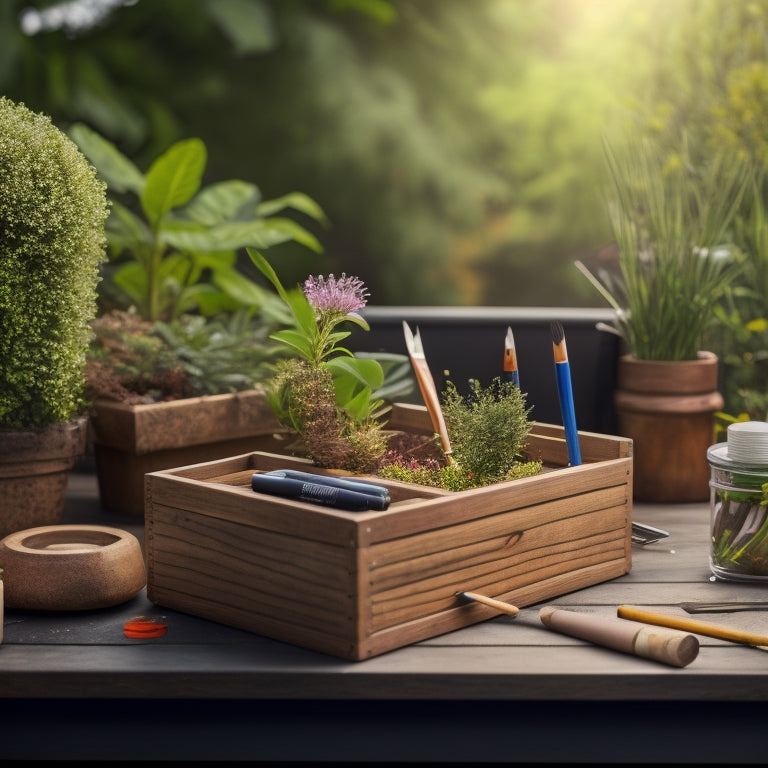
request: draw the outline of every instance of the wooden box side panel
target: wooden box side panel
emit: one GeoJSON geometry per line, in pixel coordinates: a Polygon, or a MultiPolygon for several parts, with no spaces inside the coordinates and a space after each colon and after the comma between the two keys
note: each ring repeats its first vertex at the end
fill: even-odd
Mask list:
{"type": "Polygon", "coordinates": [[[461,604],[455,593],[468,590],[509,600],[520,607],[623,575],[631,569],[631,488],[627,485],[605,488],[519,510],[494,514],[489,517],[371,546],[371,597],[368,606],[369,636],[362,650],[368,656],[479,621],[493,614],[461,604]]]}
{"type": "MultiPolygon", "coordinates": [[[[262,530],[291,535],[298,533],[304,538],[351,549],[358,538],[357,529],[363,520],[364,516],[285,498],[254,493],[248,485],[217,484],[216,477],[200,480],[186,476],[160,472],[147,475],[145,485],[145,507],[148,511],[158,506],[165,506],[196,513],[204,517],[235,523],[262,530]]],[[[231,469],[239,465],[234,462],[224,462],[231,469]]],[[[245,461],[249,457],[240,457],[239,462],[245,461]]],[[[199,466],[200,471],[206,471],[204,465],[199,466]]],[[[250,470],[245,473],[250,478],[250,470]]]]}
{"type": "Polygon", "coordinates": [[[373,516],[358,528],[359,546],[367,546],[423,532],[434,532],[476,519],[486,519],[494,513],[537,508],[541,504],[559,499],[576,499],[581,495],[601,488],[618,487],[621,494],[631,494],[632,466],[631,459],[617,459],[601,463],[560,469],[530,477],[429,499],[420,499],[393,505],[398,514],[373,516]]]}
{"type": "MultiPolygon", "coordinates": [[[[628,573],[631,566],[632,443],[609,440],[606,454],[622,456],[575,467],[551,466],[537,476],[460,493],[428,492],[398,484],[399,500],[384,512],[349,513],[251,492],[249,477],[254,470],[287,466],[288,456],[253,454],[148,475],[146,480],[148,595],[155,603],[347,659],[360,660],[489,618],[497,612],[476,604],[459,604],[456,591],[477,591],[524,606],[628,573]]],[[[555,432],[538,436],[550,455],[564,451],[564,439],[555,432]]]]}
{"type": "Polygon", "coordinates": [[[153,503],[146,520],[147,596],[158,605],[346,658],[354,656],[358,628],[356,554],[351,547],[339,547],[153,503]]]}
{"type": "MultiPolygon", "coordinates": [[[[476,603],[466,604],[456,597],[452,607],[433,614],[425,615],[398,625],[382,629],[367,638],[355,660],[364,660],[401,647],[428,639],[478,623],[500,615],[498,610],[476,603]]],[[[508,592],[493,593],[486,591],[488,595],[522,608],[526,606],[551,599],[622,576],[627,572],[626,560],[620,559],[596,563],[588,567],[553,576],[542,581],[516,587],[508,592]]]]}

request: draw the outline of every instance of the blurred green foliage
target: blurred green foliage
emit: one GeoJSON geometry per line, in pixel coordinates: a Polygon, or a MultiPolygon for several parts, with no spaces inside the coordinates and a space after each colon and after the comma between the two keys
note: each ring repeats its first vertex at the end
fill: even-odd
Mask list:
{"type": "Polygon", "coordinates": [[[326,211],[332,228],[314,230],[324,247],[322,258],[290,243],[276,247],[272,260],[286,285],[321,271],[361,275],[371,291],[371,304],[594,306],[596,295],[572,263],[597,252],[613,238],[602,196],[608,180],[600,140],[630,126],[662,142],[677,143],[684,132],[693,152],[706,152],[716,145],[732,145],[763,165],[768,147],[768,91],[767,0],[363,0],[120,0],[98,24],[81,31],[65,29],[24,36],[19,19],[24,8],[60,7],[60,2],[8,0],[0,5],[0,91],[52,116],[57,125],[84,122],[116,143],[141,168],[178,139],[200,136],[209,148],[208,183],[229,178],[257,179],[266,199],[300,188],[326,211]]]}

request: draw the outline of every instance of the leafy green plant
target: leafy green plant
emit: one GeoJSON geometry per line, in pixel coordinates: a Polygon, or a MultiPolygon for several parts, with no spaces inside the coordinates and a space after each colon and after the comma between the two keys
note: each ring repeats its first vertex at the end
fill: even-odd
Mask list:
{"type": "Polygon", "coordinates": [[[271,327],[243,309],[209,318],[187,314],[168,322],[148,322],[132,311],[113,310],[96,318],[92,324],[95,336],[88,353],[86,394],[91,402],[101,399],[137,404],[240,391],[259,387],[271,374],[271,366],[280,355],[280,348],[266,339],[271,327]]]}
{"type": "Polygon", "coordinates": [[[323,248],[311,232],[294,220],[276,214],[290,208],[326,225],[324,211],[307,195],[295,191],[278,199],[263,201],[258,186],[238,179],[202,186],[207,160],[206,144],[198,137],[178,141],[153,161],[145,174],[113,144],[83,124],[75,124],[69,133],[107,182],[113,208],[106,227],[112,269],[106,273],[106,292],[112,291],[121,309],[134,305],[141,316],[149,320],[169,320],[191,311],[208,316],[242,307],[276,309],[273,295],[243,274],[238,267],[237,252],[246,245],[262,249],[293,241],[320,253],[323,248]]]}
{"type": "Polygon", "coordinates": [[[525,394],[515,385],[497,378],[485,389],[476,381],[471,382],[473,395],[469,403],[458,391],[452,381],[448,381],[441,397],[441,403],[452,446],[452,462],[446,466],[435,460],[413,461],[405,457],[390,457],[378,472],[383,477],[458,491],[534,475],[541,471],[541,461],[523,459],[526,442],[532,425],[528,418],[531,409],[526,406],[525,394]]]}
{"type": "Polygon", "coordinates": [[[78,148],[50,119],[6,98],[0,97],[0,309],[0,428],[35,429],[70,420],[83,409],[85,356],[91,339],[90,322],[96,314],[100,264],[106,259],[105,222],[109,213],[106,188],[78,148]]]}
{"type": "Polygon", "coordinates": [[[272,284],[290,312],[295,326],[269,335],[293,356],[277,365],[277,372],[268,391],[268,398],[275,414],[282,424],[298,433],[310,457],[320,466],[338,467],[355,471],[369,471],[376,466],[386,447],[381,424],[377,417],[382,411],[385,401],[374,394],[384,383],[384,371],[380,362],[372,357],[357,357],[342,344],[352,333],[342,325],[352,323],[368,331],[367,321],[356,311],[365,306],[368,294],[363,283],[356,277],[309,277],[301,290],[287,291],[270,264],[257,250],[248,247],[247,252],[255,265],[272,284]]]}
{"type": "Polygon", "coordinates": [[[611,330],[619,335],[637,358],[647,360],[696,360],[704,334],[713,321],[715,309],[742,268],[743,256],[732,241],[732,228],[750,179],[746,161],[727,152],[714,152],[696,166],[687,155],[684,145],[679,152],[667,154],[645,138],[630,141],[621,153],[605,142],[606,156],[613,184],[608,206],[618,250],[618,274],[600,268],[595,275],[579,260],[576,265],[617,313],[611,330]]]}
{"type": "Polygon", "coordinates": [[[765,170],[755,178],[745,200],[744,211],[736,223],[735,240],[746,256],[743,270],[728,292],[727,301],[715,309],[718,325],[710,332],[709,348],[718,354],[723,363],[722,392],[724,399],[724,410],[716,415],[724,424],[738,420],[765,420],[768,416],[768,304],[768,217],[765,200],[765,170]]]}

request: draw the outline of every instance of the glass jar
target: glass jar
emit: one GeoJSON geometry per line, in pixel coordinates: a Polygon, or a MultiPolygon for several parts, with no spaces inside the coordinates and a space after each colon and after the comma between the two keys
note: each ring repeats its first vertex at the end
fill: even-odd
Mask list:
{"type": "Polygon", "coordinates": [[[727,443],[718,443],[708,448],[707,455],[711,473],[710,481],[711,533],[710,566],[713,574],[722,580],[768,582],[768,493],[768,462],[762,463],[763,455],[757,455],[759,462],[740,453],[738,458],[729,455],[727,443]]]}

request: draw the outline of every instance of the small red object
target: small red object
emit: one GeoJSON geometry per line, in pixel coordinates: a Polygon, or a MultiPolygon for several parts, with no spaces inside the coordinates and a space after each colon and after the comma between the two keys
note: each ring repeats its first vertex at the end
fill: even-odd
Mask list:
{"type": "Polygon", "coordinates": [[[135,639],[156,638],[164,636],[167,631],[167,625],[159,620],[151,617],[138,617],[127,621],[124,625],[124,633],[127,638],[135,639]]]}

